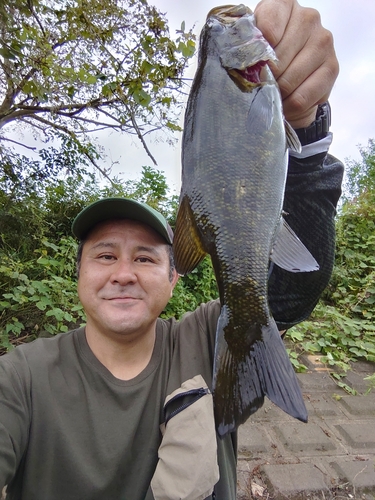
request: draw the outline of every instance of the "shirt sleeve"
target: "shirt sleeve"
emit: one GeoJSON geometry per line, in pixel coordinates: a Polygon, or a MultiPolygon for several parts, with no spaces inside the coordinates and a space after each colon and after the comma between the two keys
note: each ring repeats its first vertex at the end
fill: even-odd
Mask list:
{"type": "Polygon", "coordinates": [[[27,439],[29,431],[29,392],[29,372],[26,367],[25,376],[20,376],[20,370],[17,368],[18,362],[22,356],[21,353],[15,352],[0,357],[0,492],[3,487],[11,482],[15,475],[27,445],[27,439]]]}
{"type": "Polygon", "coordinates": [[[312,156],[303,158],[290,157],[284,203],[285,219],[319,264],[320,270],[312,272],[294,273],[283,270],[274,264],[269,281],[269,301],[271,310],[280,330],[286,329],[304,320],[309,316],[316,305],[322,292],[329,282],[333,269],[335,250],[335,219],[337,203],[341,194],[341,187],[344,169],[343,164],[332,156],[323,152],[312,156]]]}

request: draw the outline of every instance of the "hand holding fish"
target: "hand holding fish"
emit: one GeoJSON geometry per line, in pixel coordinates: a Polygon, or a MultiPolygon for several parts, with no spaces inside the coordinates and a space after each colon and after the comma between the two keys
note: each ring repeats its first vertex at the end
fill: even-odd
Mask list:
{"type": "Polygon", "coordinates": [[[281,2],[277,0],[261,0],[255,9],[255,14],[258,27],[275,51],[278,59],[277,63],[269,63],[279,86],[283,101],[283,109],[285,117],[294,128],[306,127],[315,120],[317,105],[327,101],[334,83],[339,73],[339,66],[334,49],[332,33],[322,26],[318,10],[300,6],[296,0],[288,0],[281,2]]]}

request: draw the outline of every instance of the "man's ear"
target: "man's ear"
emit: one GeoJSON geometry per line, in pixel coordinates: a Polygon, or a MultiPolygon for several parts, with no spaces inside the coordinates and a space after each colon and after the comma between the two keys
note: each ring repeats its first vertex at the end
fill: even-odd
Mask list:
{"type": "Polygon", "coordinates": [[[173,291],[176,285],[179,278],[179,276],[176,270],[177,269],[173,269],[173,274],[171,282],[172,286],[171,293],[171,298],[173,294],[173,291]]]}

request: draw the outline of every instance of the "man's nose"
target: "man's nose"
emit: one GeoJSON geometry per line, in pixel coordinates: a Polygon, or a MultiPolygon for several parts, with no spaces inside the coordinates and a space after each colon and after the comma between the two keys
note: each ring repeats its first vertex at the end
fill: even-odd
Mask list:
{"type": "Polygon", "coordinates": [[[135,271],[134,263],[129,259],[118,259],[112,270],[111,278],[111,282],[116,283],[123,285],[129,284],[137,281],[137,277],[135,271]]]}

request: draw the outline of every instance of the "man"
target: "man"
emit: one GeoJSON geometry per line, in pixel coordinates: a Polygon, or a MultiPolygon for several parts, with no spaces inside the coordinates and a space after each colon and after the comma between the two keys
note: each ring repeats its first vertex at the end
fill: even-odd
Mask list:
{"type": "MultiPolygon", "coordinates": [[[[172,233],[164,218],[148,206],[126,199],[105,199],[90,205],[78,215],[73,224],[73,231],[80,241],[78,257],[78,293],[87,315],[87,327],[49,339],[41,339],[20,347],[0,359],[0,488],[8,484],[7,498],[21,500],[70,500],[122,499],[126,500],[201,499],[234,500],[236,485],[236,433],[216,440],[210,391],[216,324],[220,307],[218,302],[211,302],[186,315],[181,322],[157,319],[170,298],[178,278],[171,257],[172,233]]],[[[308,315],[326,284],[332,268],[334,240],[333,220],[342,178],[342,165],[327,154],[331,136],[313,125],[317,112],[317,104],[327,99],[338,70],[331,36],[321,25],[317,11],[302,8],[295,1],[263,0],[256,9],[258,25],[275,48],[280,61],[275,71],[283,95],[285,113],[305,144],[302,154],[290,160],[285,208],[290,214],[290,223],[322,266],[320,272],[286,277],[285,272],[275,268],[270,280],[270,304],[280,329],[288,328],[308,315]]],[[[318,123],[326,113],[327,106],[318,111],[318,123]]]]}

